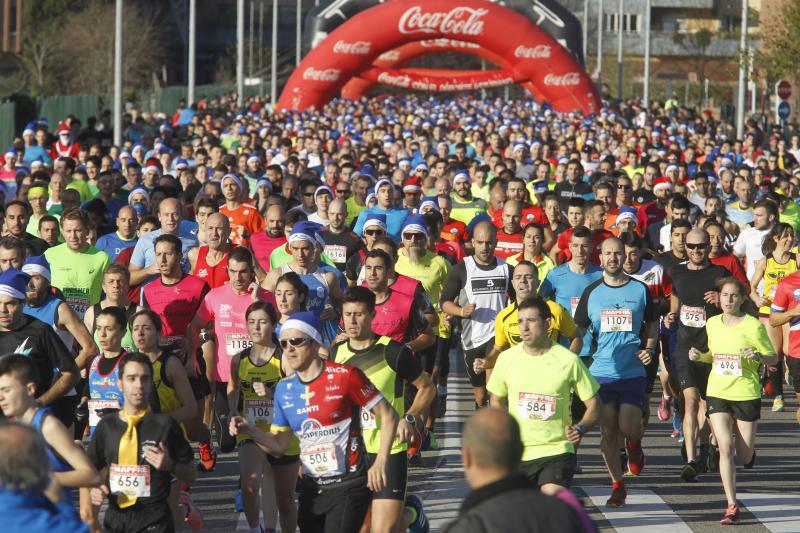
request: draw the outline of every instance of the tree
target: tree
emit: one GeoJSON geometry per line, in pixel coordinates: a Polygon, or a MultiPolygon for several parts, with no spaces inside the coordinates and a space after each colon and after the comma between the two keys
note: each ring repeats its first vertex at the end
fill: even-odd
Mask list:
{"type": "Polygon", "coordinates": [[[690,33],[675,32],[673,35],[673,41],[686,52],[686,55],[691,58],[695,70],[700,80],[705,79],[705,70],[710,58],[707,53],[708,49],[712,42],[714,35],[710,30],[704,28],[690,33]]]}
{"type": "Polygon", "coordinates": [[[777,9],[768,13],[766,11],[761,13],[761,27],[770,30],[761,32],[762,45],[756,56],[756,65],[765,69],[768,76],[774,79],[785,77],[796,77],[798,74],[797,59],[800,55],[800,2],[788,0],[781,3],[777,9]]]}

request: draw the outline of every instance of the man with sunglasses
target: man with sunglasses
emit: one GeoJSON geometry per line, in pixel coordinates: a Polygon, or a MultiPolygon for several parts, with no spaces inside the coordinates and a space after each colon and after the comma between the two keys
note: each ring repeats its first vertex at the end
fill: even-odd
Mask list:
{"type": "Polygon", "coordinates": [[[689,349],[694,348],[704,353],[708,351],[708,340],[705,326],[708,318],[720,314],[719,295],[716,281],[732,274],[725,268],[711,263],[708,258],[709,236],[704,229],[692,229],[686,236],[685,246],[688,258],[688,263],[674,266],[669,272],[673,286],[670,302],[670,312],[664,319],[664,326],[671,329],[677,325],[677,341],[671,357],[673,371],[669,374],[678,380],[673,385],[673,390],[680,390],[682,395],[678,400],[683,416],[684,443],[687,462],[680,475],[685,482],[696,482],[697,474],[707,470],[709,434],[709,429],[705,419],[705,396],[711,364],[689,360],[689,349]],[[695,443],[699,435],[700,443],[699,450],[695,443]]]}
{"type": "Polygon", "coordinates": [[[364,246],[361,239],[351,231],[345,222],[347,218],[347,204],[342,198],[337,197],[328,208],[328,216],[329,224],[323,232],[323,239],[325,243],[324,252],[334,263],[339,270],[344,273],[348,258],[357,254],[364,246]]]}
{"type": "Polygon", "coordinates": [[[322,359],[319,353],[323,339],[319,320],[311,311],[292,314],[281,328],[280,343],[286,363],[294,371],[293,375],[280,381],[276,387],[272,427],[269,433],[249,425],[245,418],[233,417],[230,425],[232,434],[248,434],[258,445],[276,457],[282,456],[288,448],[293,433],[299,438],[302,475],[299,492],[298,527],[305,533],[332,531],[354,533],[360,531],[372,499],[372,492],[380,493],[389,481],[387,466],[398,425],[398,413],[359,368],[322,359]],[[360,416],[362,409],[380,421],[382,430],[374,460],[370,466],[362,435],[360,416]]]}
{"type": "Polygon", "coordinates": [[[364,261],[366,256],[366,252],[372,250],[377,239],[386,235],[386,216],[382,214],[372,214],[365,220],[362,239],[363,247],[355,254],[348,256],[345,269],[345,274],[349,286],[354,286],[360,284],[364,281],[364,261]]]}

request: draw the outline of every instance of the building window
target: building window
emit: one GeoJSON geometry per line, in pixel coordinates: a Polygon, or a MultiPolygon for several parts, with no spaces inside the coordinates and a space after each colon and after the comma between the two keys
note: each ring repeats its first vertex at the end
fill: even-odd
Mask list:
{"type": "MultiPolygon", "coordinates": [[[[640,32],[640,22],[641,20],[639,14],[633,13],[629,13],[622,16],[622,31],[626,33],[640,32]]],[[[615,33],[619,31],[620,23],[620,18],[619,13],[604,13],[603,22],[603,28],[605,32],[610,32],[615,33]]]]}

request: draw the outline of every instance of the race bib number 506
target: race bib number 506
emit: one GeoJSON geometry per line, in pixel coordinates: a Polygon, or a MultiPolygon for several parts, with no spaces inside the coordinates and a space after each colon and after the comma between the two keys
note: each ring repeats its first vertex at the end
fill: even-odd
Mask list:
{"type": "Polygon", "coordinates": [[[322,476],[335,474],[339,472],[339,467],[334,443],[325,443],[309,447],[301,451],[301,461],[308,472],[313,476],[322,476]]]}

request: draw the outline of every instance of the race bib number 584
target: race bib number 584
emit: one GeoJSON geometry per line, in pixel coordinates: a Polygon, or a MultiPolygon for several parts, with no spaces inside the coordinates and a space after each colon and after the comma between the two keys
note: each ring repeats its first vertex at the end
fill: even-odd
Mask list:
{"type": "Polygon", "coordinates": [[[556,396],[533,393],[520,392],[518,402],[518,415],[520,419],[548,420],[556,415],[556,396]]]}

